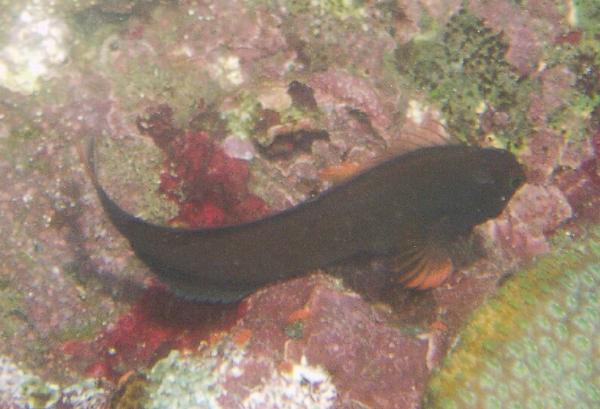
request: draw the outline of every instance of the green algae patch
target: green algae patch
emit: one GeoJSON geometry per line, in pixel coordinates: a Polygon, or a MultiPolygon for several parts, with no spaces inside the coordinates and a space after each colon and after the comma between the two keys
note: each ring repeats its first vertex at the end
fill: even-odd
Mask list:
{"type": "Polygon", "coordinates": [[[23,295],[11,288],[11,281],[7,279],[2,279],[0,283],[0,337],[3,339],[9,339],[19,332],[27,321],[27,317],[26,310],[23,298],[23,295]]]}
{"type": "Polygon", "coordinates": [[[332,15],[342,20],[352,17],[357,18],[363,17],[365,14],[365,5],[363,0],[312,0],[307,2],[313,7],[317,7],[322,15],[332,15]]]}
{"type": "Polygon", "coordinates": [[[577,26],[580,27],[592,36],[600,33],[600,3],[596,0],[573,0],[573,5],[575,10],[576,22],[577,26]]]}
{"type": "Polygon", "coordinates": [[[110,192],[114,192],[114,197],[118,199],[125,197],[134,201],[134,213],[145,220],[160,224],[164,223],[177,215],[177,206],[163,195],[157,193],[160,181],[159,176],[162,167],[163,158],[158,148],[149,141],[114,141],[109,138],[103,138],[99,145],[100,156],[97,160],[97,165],[100,171],[102,185],[110,192]]]}
{"type": "Polygon", "coordinates": [[[85,72],[92,70],[106,78],[109,82],[119,109],[124,112],[141,112],[148,106],[165,103],[172,107],[176,124],[183,127],[197,114],[198,107],[205,103],[210,104],[220,99],[223,93],[222,86],[230,87],[239,85],[240,75],[239,59],[234,58],[224,51],[223,56],[201,68],[191,62],[197,57],[196,51],[183,37],[182,28],[194,23],[197,17],[189,13],[180,13],[175,7],[153,1],[145,6],[142,1],[138,6],[124,7],[122,12],[101,11],[102,7],[91,7],[70,15],[68,20],[76,37],[72,53],[73,61],[85,72]],[[138,35],[126,35],[127,19],[138,16],[148,21],[138,35]]]}
{"type": "Polygon", "coordinates": [[[47,171],[47,168],[40,165],[40,161],[36,161],[30,160],[24,156],[23,152],[24,148],[27,144],[38,143],[44,136],[42,131],[33,125],[28,124],[24,124],[15,129],[11,129],[6,138],[0,139],[0,153],[4,159],[8,161],[13,168],[29,172],[37,170],[43,171],[47,171]]]}
{"type": "Polygon", "coordinates": [[[301,320],[297,320],[289,324],[284,327],[284,333],[289,337],[293,339],[301,339],[303,335],[304,325],[302,321],[301,320]]]}
{"type": "Polygon", "coordinates": [[[363,18],[366,14],[366,5],[364,0],[297,0],[293,1],[281,0],[274,0],[263,1],[258,0],[255,4],[265,3],[270,4],[274,7],[285,7],[291,14],[310,13],[322,16],[333,17],[343,21],[352,18],[358,19],[363,18]]]}
{"type": "Polygon", "coordinates": [[[497,295],[476,312],[459,336],[456,348],[448,355],[442,367],[431,379],[426,400],[426,408],[493,408],[524,407],[563,408],[567,407],[594,408],[600,406],[600,367],[597,363],[597,354],[600,349],[600,340],[597,335],[600,328],[600,228],[595,227],[580,241],[557,243],[553,252],[506,282],[497,295]]]}
{"type": "Polygon", "coordinates": [[[574,44],[568,42],[554,46],[548,50],[545,65],[547,70],[557,67],[566,67],[573,76],[573,85],[561,95],[562,99],[560,106],[550,112],[547,119],[548,127],[563,135],[569,140],[582,141],[589,133],[590,124],[592,129],[597,128],[600,124],[600,84],[597,79],[600,75],[600,43],[584,33],[582,40],[574,44]]]}
{"type": "Polygon", "coordinates": [[[144,376],[140,375],[132,375],[120,389],[113,398],[111,404],[111,409],[145,409],[148,402],[148,392],[147,390],[148,382],[144,376]]]}
{"type": "Polygon", "coordinates": [[[238,97],[239,104],[236,107],[222,113],[222,116],[226,123],[230,133],[242,139],[250,138],[253,134],[259,114],[261,108],[260,104],[253,95],[246,91],[242,91],[238,97]]]}
{"type": "Polygon", "coordinates": [[[57,385],[49,384],[43,382],[39,379],[33,377],[21,386],[21,391],[23,395],[27,400],[28,407],[34,409],[45,409],[53,407],[56,404],[60,397],[60,390],[57,385]]]}
{"type": "Polygon", "coordinates": [[[241,139],[246,139],[254,141],[263,149],[267,149],[277,141],[278,137],[304,132],[319,135],[325,133],[324,116],[322,112],[318,110],[312,94],[303,101],[290,90],[297,83],[296,87],[303,87],[313,93],[308,86],[293,81],[288,87],[278,84],[264,83],[250,90],[245,90],[239,93],[236,98],[236,105],[222,113],[221,117],[225,123],[229,133],[241,139]]]}
{"type": "Polygon", "coordinates": [[[503,41],[502,36],[485,27],[480,19],[463,10],[451,17],[447,25],[437,32],[433,31],[426,36],[420,36],[396,49],[396,64],[399,71],[406,79],[406,83],[411,83],[427,93],[432,101],[439,105],[446,119],[450,133],[467,142],[485,134],[493,134],[499,145],[516,144],[521,142],[531,129],[527,116],[530,93],[534,86],[530,81],[521,79],[504,57],[509,46],[503,41]],[[488,129],[481,125],[480,117],[486,113],[508,119],[488,129]]]}

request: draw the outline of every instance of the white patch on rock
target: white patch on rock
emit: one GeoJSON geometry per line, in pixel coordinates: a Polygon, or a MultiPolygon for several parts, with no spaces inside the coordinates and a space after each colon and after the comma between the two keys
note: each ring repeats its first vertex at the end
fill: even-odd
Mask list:
{"type": "Polygon", "coordinates": [[[229,135],[223,142],[222,147],[227,155],[233,158],[245,160],[249,160],[253,159],[256,153],[252,142],[247,139],[243,139],[236,135],[229,135]]]}
{"type": "Polygon", "coordinates": [[[420,102],[416,100],[411,100],[408,105],[408,109],[406,114],[407,118],[411,119],[415,124],[419,125],[423,123],[425,112],[420,102]]]}
{"type": "Polygon", "coordinates": [[[48,397],[44,405],[39,408],[51,408],[57,401],[60,395],[58,386],[53,384],[45,384],[41,379],[34,375],[24,372],[18,367],[7,357],[0,356],[0,408],[8,407],[10,408],[17,407],[29,408],[32,396],[36,396],[43,395],[48,397]]]}
{"type": "Polygon", "coordinates": [[[228,393],[221,382],[229,375],[240,376],[244,373],[239,364],[245,359],[245,351],[229,343],[224,343],[221,350],[212,349],[199,356],[182,354],[178,351],[171,351],[169,355],[156,363],[148,375],[148,379],[152,384],[149,388],[149,403],[145,406],[149,409],[222,409],[219,398],[228,393]],[[228,358],[224,360],[219,359],[220,354],[228,358]]]}
{"type": "Polygon", "coordinates": [[[569,25],[573,27],[577,26],[578,21],[577,16],[577,9],[574,3],[574,0],[569,0],[567,2],[566,1],[568,10],[567,17],[567,21],[569,25]]]}
{"type": "Polygon", "coordinates": [[[280,87],[274,86],[264,90],[257,96],[257,100],[261,103],[261,106],[265,109],[269,109],[280,112],[287,109],[291,107],[292,103],[292,99],[289,94],[286,87],[280,87]]]}
{"type": "Polygon", "coordinates": [[[244,81],[244,77],[242,72],[239,58],[230,54],[229,56],[222,56],[218,57],[217,61],[209,67],[211,74],[215,80],[217,80],[222,87],[227,89],[233,86],[240,86],[244,81]]]}
{"type": "Polygon", "coordinates": [[[42,4],[30,4],[25,6],[8,31],[6,46],[0,47],[0,85],[13,91],[28,95],[39,90],[40,86],[40,80],[56,75],[56,69],[66,61],[68,53],[67,42],[69,33],[66,24],[61,20],[48,14],[49,7],[42,4]]]}
{"type": "Polygon", "coordinates": [[[241,408],[248,409],[270,408],[275,409],[322,409],[333,408],[338,395],[335,386],[331,381],[329,374],[321,366],[310,366],[307,362],[306,357],[303,356],[300,363],[294,364],[290,372],[273,371],[271,378],[267,379],[247,397],[241,404],[241,408]]]}

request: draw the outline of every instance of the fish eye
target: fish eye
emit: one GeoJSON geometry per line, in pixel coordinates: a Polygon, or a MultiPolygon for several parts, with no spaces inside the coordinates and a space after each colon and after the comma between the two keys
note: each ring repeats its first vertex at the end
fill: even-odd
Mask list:
{"type": "Polygon", "coordinates": [[[515,189],[515,190],[523,184],[524,180],[524,178],[520,176],[514,176],[509,179],[509,186],[511,189],[515,189]]]}
{"type": "Polygon", "coordinates": [[[473,180],[480,185],[489,185],[494,183],[494,180],[492,176],[487,172],[481,169],[475,169],[473,173],[473,180]]]}

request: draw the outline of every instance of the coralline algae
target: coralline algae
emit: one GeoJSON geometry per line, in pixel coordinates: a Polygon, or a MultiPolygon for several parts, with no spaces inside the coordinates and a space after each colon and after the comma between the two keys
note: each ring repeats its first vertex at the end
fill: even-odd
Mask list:
{"type": "Polygon", "coordinates": [[[458,338],[458,346],[447,358],[443,367],[430,382],[426,408],[600,408],[600,339],[597,334],[600,329],[600,228],[594,228],[584,239],[556,247],[554,252],[508,281],[494,298],[477,311],[458,338]]]}

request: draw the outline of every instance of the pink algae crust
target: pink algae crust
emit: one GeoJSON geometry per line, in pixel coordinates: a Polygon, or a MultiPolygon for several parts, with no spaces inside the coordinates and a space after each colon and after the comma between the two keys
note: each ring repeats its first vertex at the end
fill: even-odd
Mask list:
{"type": "Polygon", "coordinates": [[[244,303],[246,311],[231,331],[237,344],[246,350],[245,359],[239,364],[242,375],[224,376],[221,382],[228,393],[220,399],[223,407],[235,407],[235,403],[275,373],[280,373],[305,360],[311,367],[320,367],[328,374],[337,391],[336,407],[354,407],[359,401],[362,406],[386,409],[418,408],[422,392],[429,375],[426,356],[436,347],[430,345],[425,339],[416,335],[404,333],[399,329],[385,324],[390,318],[388,314],[373,307],[356,294],[342,290],[336,280],[320,274],[314,274],[271,286],[252,295],[244,303]]]}
{"type": "Polygon", "coordinates": [[[563,170],[556,175],[556,183],[563,192],[568,201],[575,211],[577,215],[596,223],[600,222],[600,181],[600,130],[596,130],[592,140],[594,155],[583,162],[579,168],[563,170]]]}

